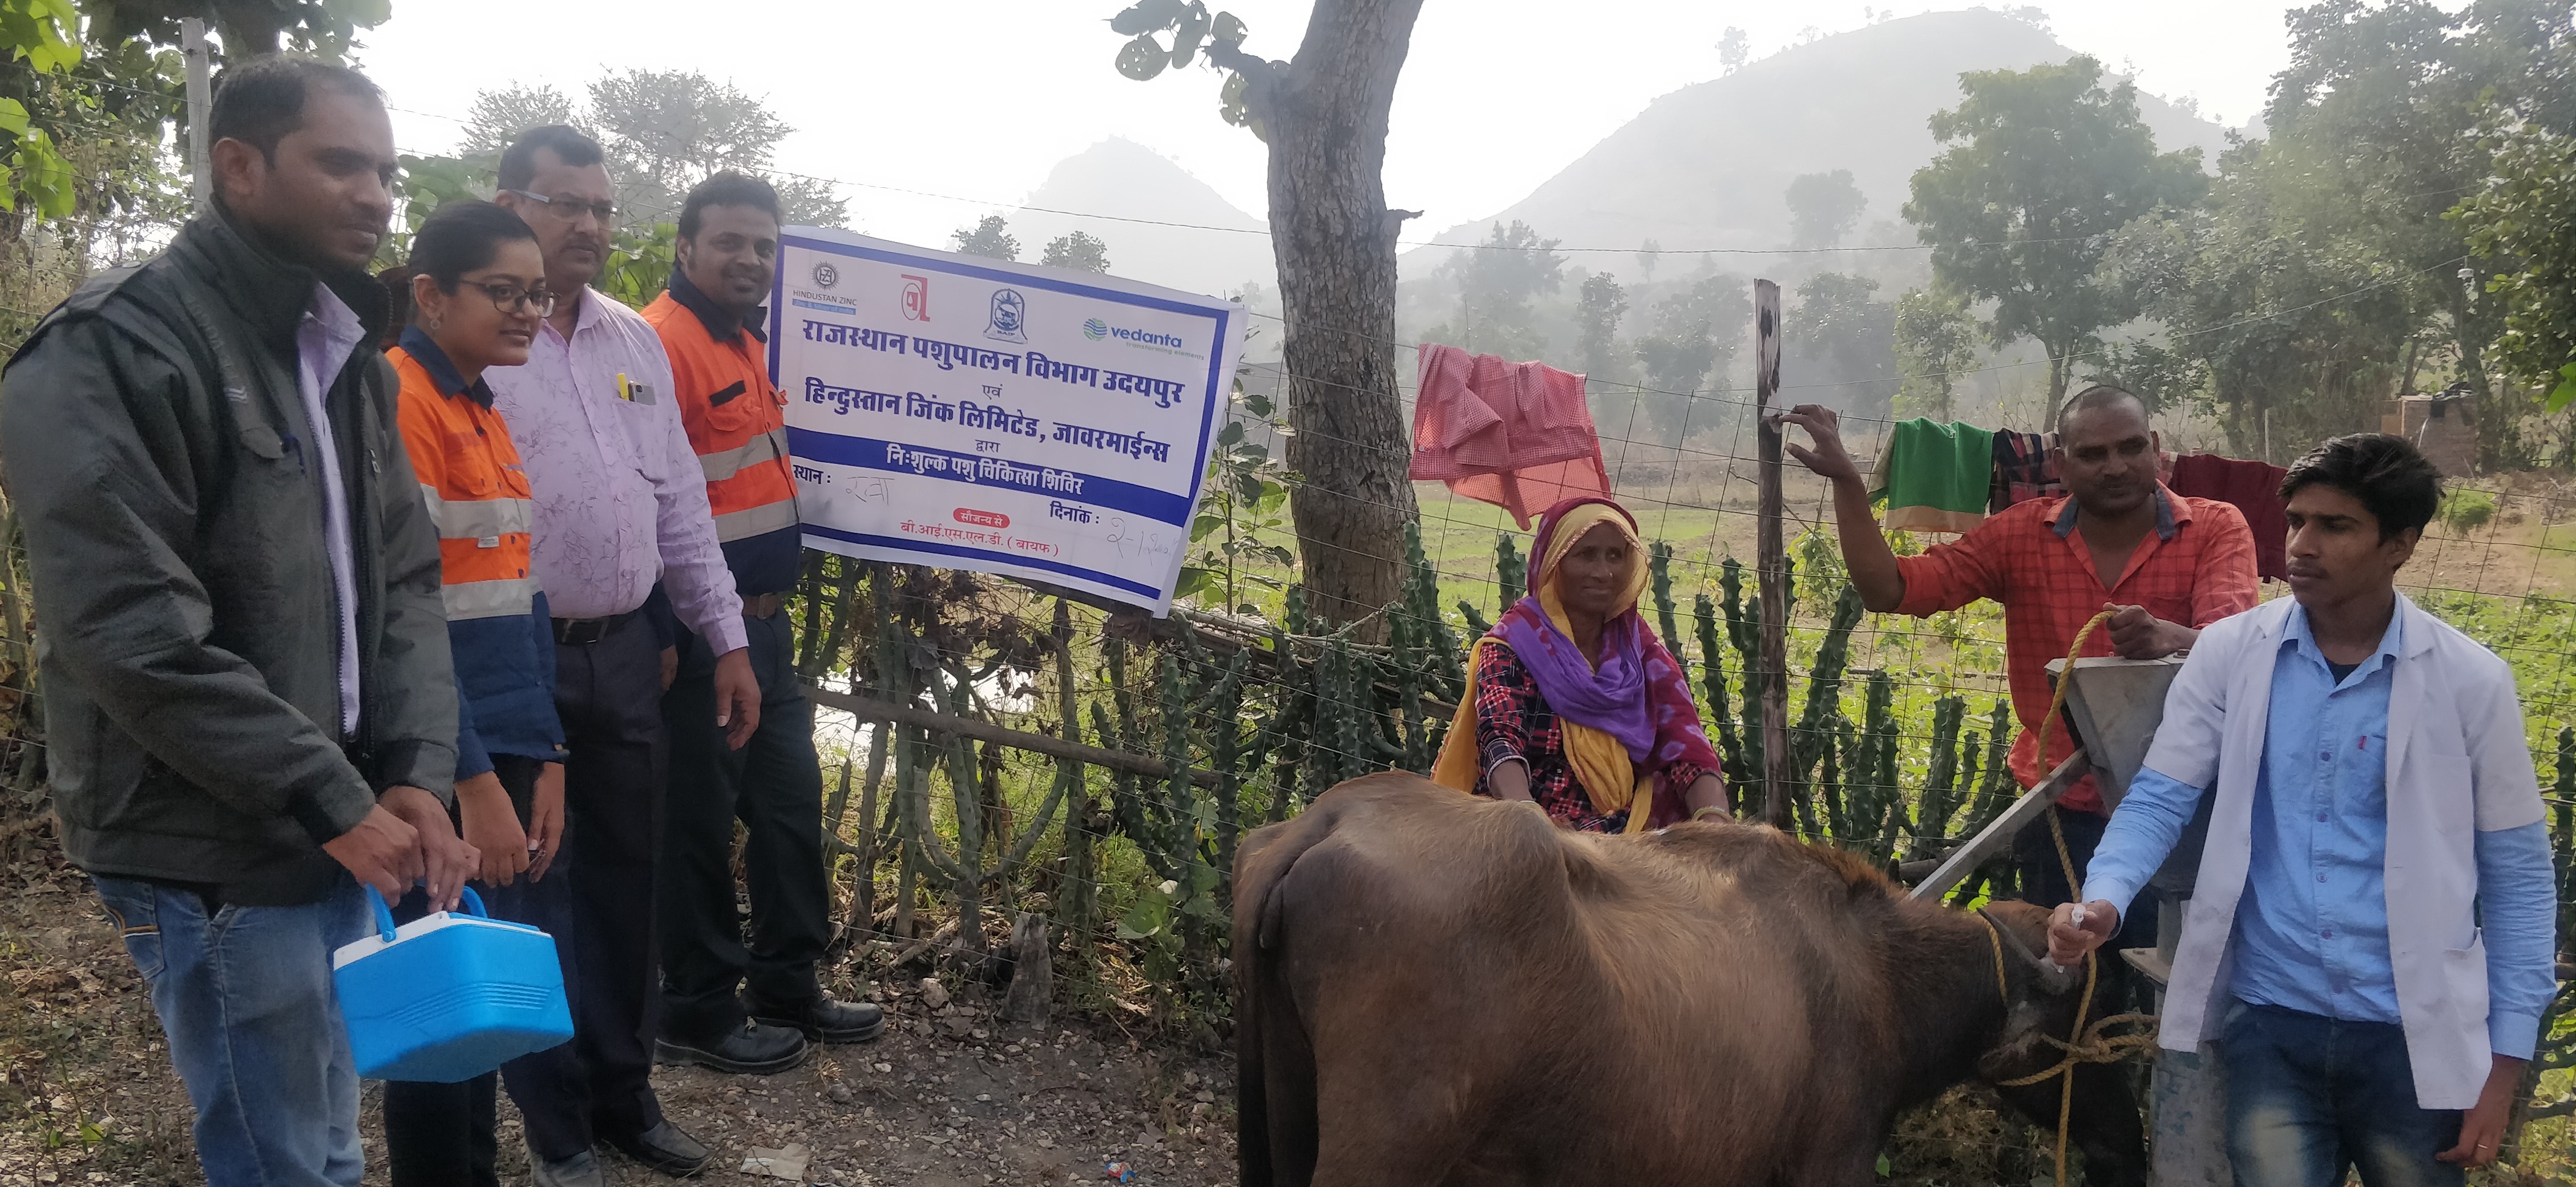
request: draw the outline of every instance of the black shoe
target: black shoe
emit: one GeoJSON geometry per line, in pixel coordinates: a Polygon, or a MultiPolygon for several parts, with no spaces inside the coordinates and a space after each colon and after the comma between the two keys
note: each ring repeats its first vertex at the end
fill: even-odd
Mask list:
{"type": "Polygon", "coordinates": [[[692,1176],[706,1168],[712,1153],[695,1139],[665,1119],[651,1129],[636,1135],[610,1138],[610,1144],[631,1158],[664,1175],[680,1178],[692,1176]]]}
{"type": "Polygon", "coordinates": [[[569,1158],[550,1162],[538,1156],[531,1146],[528,1156],[534,1187],[607,1187],[604,1175],[593,1151],[586,1149],[569,1158]]]}
{"type": "Polygon", "coordinates": [[[793,1029],[747,1021],[743,1026],[705,1040],[665,1038],[656,1041],[656,1060],[671,1064],[695,1064],[730,1073],[764,1075],[788,1071],[804,1061],[811,1048],[804,1035],[793,1029]]]}
{"type": "Polygon", "coordinates": [[[879,1036],[884,1026],[883,1010],[877,1004],[842,1002],[824,994],[805,1003],[785,1008],[751,1007],[751,1016],[756,1022],[798,1030],[811,1040],[827,1044],[847,1044],[871,1041],[879,1036]]]}

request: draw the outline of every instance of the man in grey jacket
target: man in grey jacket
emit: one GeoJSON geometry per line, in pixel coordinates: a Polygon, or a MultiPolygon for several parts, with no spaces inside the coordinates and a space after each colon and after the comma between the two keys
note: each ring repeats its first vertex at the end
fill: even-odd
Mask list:
{"type": "Polygon", "coordinates": [[[52,783],[68,857],[91,874],[144,978],[197,1112],[194,1135],[209,1184],[358,1184],[357,1079],[330,984],[331,952],[367,929],[362,883],[393,898],[424,879],[437,906],[451,906],[478,859],[448,823],[458,712],[441,602],[437,542],[397,432],[391,369],[371,345],[385,318],[383,293],[363,273],[389,223],[395,148],[379,91],[357,73],[300,59],[268,57],[228,70],[211,110],[216,208],[187,225],[161,257],[87,283],[40,325],[0,379],[0,454],[33,569],[52,783]]]}

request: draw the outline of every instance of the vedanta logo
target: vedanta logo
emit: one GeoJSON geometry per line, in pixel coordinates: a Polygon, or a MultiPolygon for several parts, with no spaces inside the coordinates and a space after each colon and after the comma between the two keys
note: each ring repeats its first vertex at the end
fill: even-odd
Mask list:
{"type": "MultiPolygon", "coordinates": [[[[1106,327],[1107,337],[1123,341],[1177,349],[1185,348],[1184,340],[1177,335],[1116,327],[1106,327]]],[[[1088,324],[1085,333],[1090,333],[1088,324]]]]}
{"type": "Polygon", "coordinates": [[[1105,338],[1110,333],[1109,328],[1105,322],[1098,318],[1093,318],[1086,321],[1082,328],[1086,337],[1096,341],[1105,338]]]}

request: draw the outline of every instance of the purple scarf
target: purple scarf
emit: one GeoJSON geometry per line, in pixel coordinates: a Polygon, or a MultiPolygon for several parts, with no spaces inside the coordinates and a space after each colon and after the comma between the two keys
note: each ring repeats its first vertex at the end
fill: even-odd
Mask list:
{"type": "Polygon", "coordinates": [[[1550,709],[1563,718],[1607,733],[1625,748],[1633,762],[1644,764],[1652,752],[1656,732],[1648,710],[1642,620],[1633,608],[1605,622],[1601,640],[1601,662],[1596,672],[1574,642],[1551,623],[1535,594],[1516,603],[1493,629],[1529,672],[1550,709]]]}

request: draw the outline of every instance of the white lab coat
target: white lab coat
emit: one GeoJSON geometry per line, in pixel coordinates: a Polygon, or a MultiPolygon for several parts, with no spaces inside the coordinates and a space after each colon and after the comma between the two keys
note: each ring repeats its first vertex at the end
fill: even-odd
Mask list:
{"type": "MultiPolygon", "coordinates": [[[[2387,753],[2387,908],[2397,996],[2421,1108],[2462,1109],[2474,1106],[2491,1067],[2485,946],[2475,921],[2474,833],[2527,826],[2545,815],[2513,678],[2504,660],[2398,595],[2396,612],[2404,616],[2401,651],[2392,674],[2387,753]]],[[[2247,881],[2254,793],[2264,754],[2273,671],[2294,598],[2283,597],[2213,624],[2196,641],[2170,692],[2145,764],[2187,785],[2216,788],[2213,815],[2161,1019],[2161,1046],[2190,1053],[2215,1032],[2232,978],[2232,924],[2247,881]]]]}

